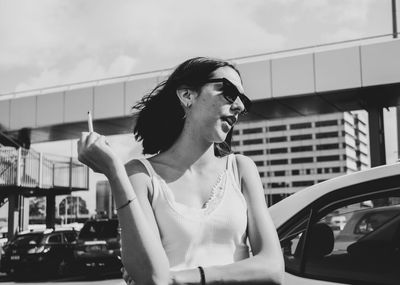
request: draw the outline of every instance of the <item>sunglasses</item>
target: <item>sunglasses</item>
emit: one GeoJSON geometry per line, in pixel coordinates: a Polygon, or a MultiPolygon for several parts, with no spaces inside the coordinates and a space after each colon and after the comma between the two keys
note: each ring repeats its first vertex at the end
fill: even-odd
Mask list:
{"type": "Polygon", "coordinates": [[[244,106],[244,111],[241,112],[241,114],[245,114],[249,112],[252,104],[250,99],[245,95],[239,92],[239,91],[235,85],[227,79],[225,78],[214,78],[216,79],[211,79],[206,81],[205,83],[222,83],[222,95],[228,102],[232,104],[236,101],[237,97],[239,97],[244,106]]]}

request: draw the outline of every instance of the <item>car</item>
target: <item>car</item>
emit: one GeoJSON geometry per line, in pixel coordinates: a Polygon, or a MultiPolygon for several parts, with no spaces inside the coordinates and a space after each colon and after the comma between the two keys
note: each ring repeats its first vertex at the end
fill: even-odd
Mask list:
{"type": "Polygon", "coordinates": [[[120,229],[119,224],[117,219],[98,219],[96,220],[88,220],[83,226],[79,234],[74,247],[74,256],[76,264],[80,269],[93,269],[104,268],[112,270],[117,269],[119,270],[122,266],[121,259],[121,252],[120,229]]]}
{"type": "Polygon", "coordinates": [[[374,231],[394,217],[400,214],[400,205],[394,205],[392,206],[378,207],[374,207],[365,209],[361,209],[354,212],[348,222],[338,234],[335,239],[335,247],[337,251],[346,251],[347,247],[358,240],[363,237],[370,232],[374,231]]]}
{"type": "Polygon", "coordinates": [[[278,232],[279,237],[285,262],[285,285],[320,284],[399,284],[400,276],[399,266],[400,262],[400,162],[390,165],[381,166],[331,179],[304,189],[284,199],[270,207],[270,213],[278,232]],[[333,225],[332,220],[339,216],[347,219],[343,227],[333,225]]]}
{"type": "Polygon", "coordinates": [[[73,246],[78,234],[73,228],[59,228],[55,229],[31,230],[19,232],[15,235],[12,240],[4,245],[1,258],[1,264],[0,271],[20,277],[27,273],[53,273],[61,276],[65,276],[71,273],[71,268],[73,264],[73,246]]]}

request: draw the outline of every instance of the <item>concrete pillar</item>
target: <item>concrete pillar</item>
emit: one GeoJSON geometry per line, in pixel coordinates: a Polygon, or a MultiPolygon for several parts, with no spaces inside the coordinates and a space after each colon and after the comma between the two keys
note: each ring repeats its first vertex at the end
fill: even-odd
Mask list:
{"type": "Polygon", "coordinates": [[[18,230],[19,213],[18,200],[18,195],[15,193],[11,193],[13,194],[9,194],[8,199],[8,235],[9,241],[13,237],[18,230]]]}
{"type": "Polygon", "coordinates": [[[376,107],[372,107],[368,108],[369,132],[370,147],[371,167],[373,167],[386,164],[385,142],[384,135],[384,127],[383,108],[378,106],[376,107]]]}
{"type": "Polygon", "coordinates": [[[19,196],[18,201],[19,199],[19,231],[28,230],[29,220],[29,198],[27,198],[23,196],[19,196]]]}
{"type": "Polygon", "coordinates": [[[46,228],[54,228],[55,224],[55,196],[54,194],[50,194],[46,196],[46,228]]]}

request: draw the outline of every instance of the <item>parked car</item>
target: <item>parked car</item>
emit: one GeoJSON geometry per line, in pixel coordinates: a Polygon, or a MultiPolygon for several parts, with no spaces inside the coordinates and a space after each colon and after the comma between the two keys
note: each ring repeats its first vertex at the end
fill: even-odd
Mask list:
{"type": "Polygon", "coordinates": [[[63,276],[68,274],[73,264],[73,254],[72,245],[75,241],[77,237],[77,232],[71,228],[59,228],[55,229],[35,230],[24,231],[16,234],[12,240],[4,245],[2,254],[0,271],[20,277],[25,273],[54,273],[63,276]]]}
{"type": "Polygon", "coordinates": [[[337,236],[335,240],[335,247],[337,251],[341,250],[346,251],[348,246],[357,241],[361,238],[367,234],[376,230],[391,219],[396,216],[400,215],[400,205],[394,205],[392,206],[387,206],[362,209],[354,212],[348,222],[340,232],[337,236]]]}
{"type": "Polygon", "coordinates": [[[76,263],[79,268],[101,268],[118,269],[122,267],[121,258],[121,252],[120,231],[119,224],[117,219],[104,219],[99,220],[90,220],[85,223],[80,232],[74,248],[74,256],[76,263]]]}
{"type": "Polygon", "coordinates": [[[285,284],[307,285],[326,284],[399,284],[400,276],[399,266],[400,258],[400,162],[338,177],[304,189],[284,199],[270,208],[271,215],[277,228],[285,261],[285,284]],[[347,221],[343,228],[333,227],[330,222],[334,216],[345,216],[347,221]]]}

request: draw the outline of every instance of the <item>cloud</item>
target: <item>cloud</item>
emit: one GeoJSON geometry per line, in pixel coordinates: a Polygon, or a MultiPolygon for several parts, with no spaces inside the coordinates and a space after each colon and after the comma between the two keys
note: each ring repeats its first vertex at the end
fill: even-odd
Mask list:
{"type": "Polygon", "coordinates": [[[82,81],[124,72],[133,72],[172,67],[188,57],[198,55],[207,55],[224,58],[242,56],[282,47],[285,39],[282,35],[269,33],[261,27],[247,14],[242,11],[247,2],[239,1],[174,1],[137,1],[115,0],[111,5],[109,1],[58,1],[44,0],[39,2],[23,1],[9,3],[0,12],[1,25],[0,34],[2,41],[0,56],[1,71],[5,72],[9,69],[25,67],[38,71],[18,85],[17,89],[33,88],[76,81],[82,81]]]}
{"type": "Polygon", "coordinates": [[[335,34],[338,39],[346,34],[357,35],[351,31],[362,31],[368,23],[370,4],[379,0],[350,0],[346,1],[326,0],[275,0],[271,1],[255,0],[205,0],[201,1],[171,0],[158,1],[116,0],[112,2],[105,0],[89,1],[85,0],[67,1],[53,0],[27,1],[1,1],[0,14],[0,75],[17,74],[16,68],[30,70],[29,76],[19,77],[18,89],[45,87],[51,85],[83,81],[105,77],[173,67],[183,60],[193,56],[206,55],[223,58],[233,58],[277,50],[311,43],[315,40],[328,38],[326,34],[335,34]],[[348,31],[343,32],[343,24],[348,31]]]}
{"type": "Polygon", "coordinates": [[[123,55],[118,57],[107,67],[101,64],[93,58],[88,58],[79,62],[69,70],[55,68],[53,69],[46,69],[41,72],[37,76],[33,76],[16,86],[16,90],[19,91],[33,89],[40,87],[48,87],[62,84],[75,83],[89,80],[93,80],[106,78],[120,76],[132,73],[135,65],[135,59],[128,56],[123,55]]]}

